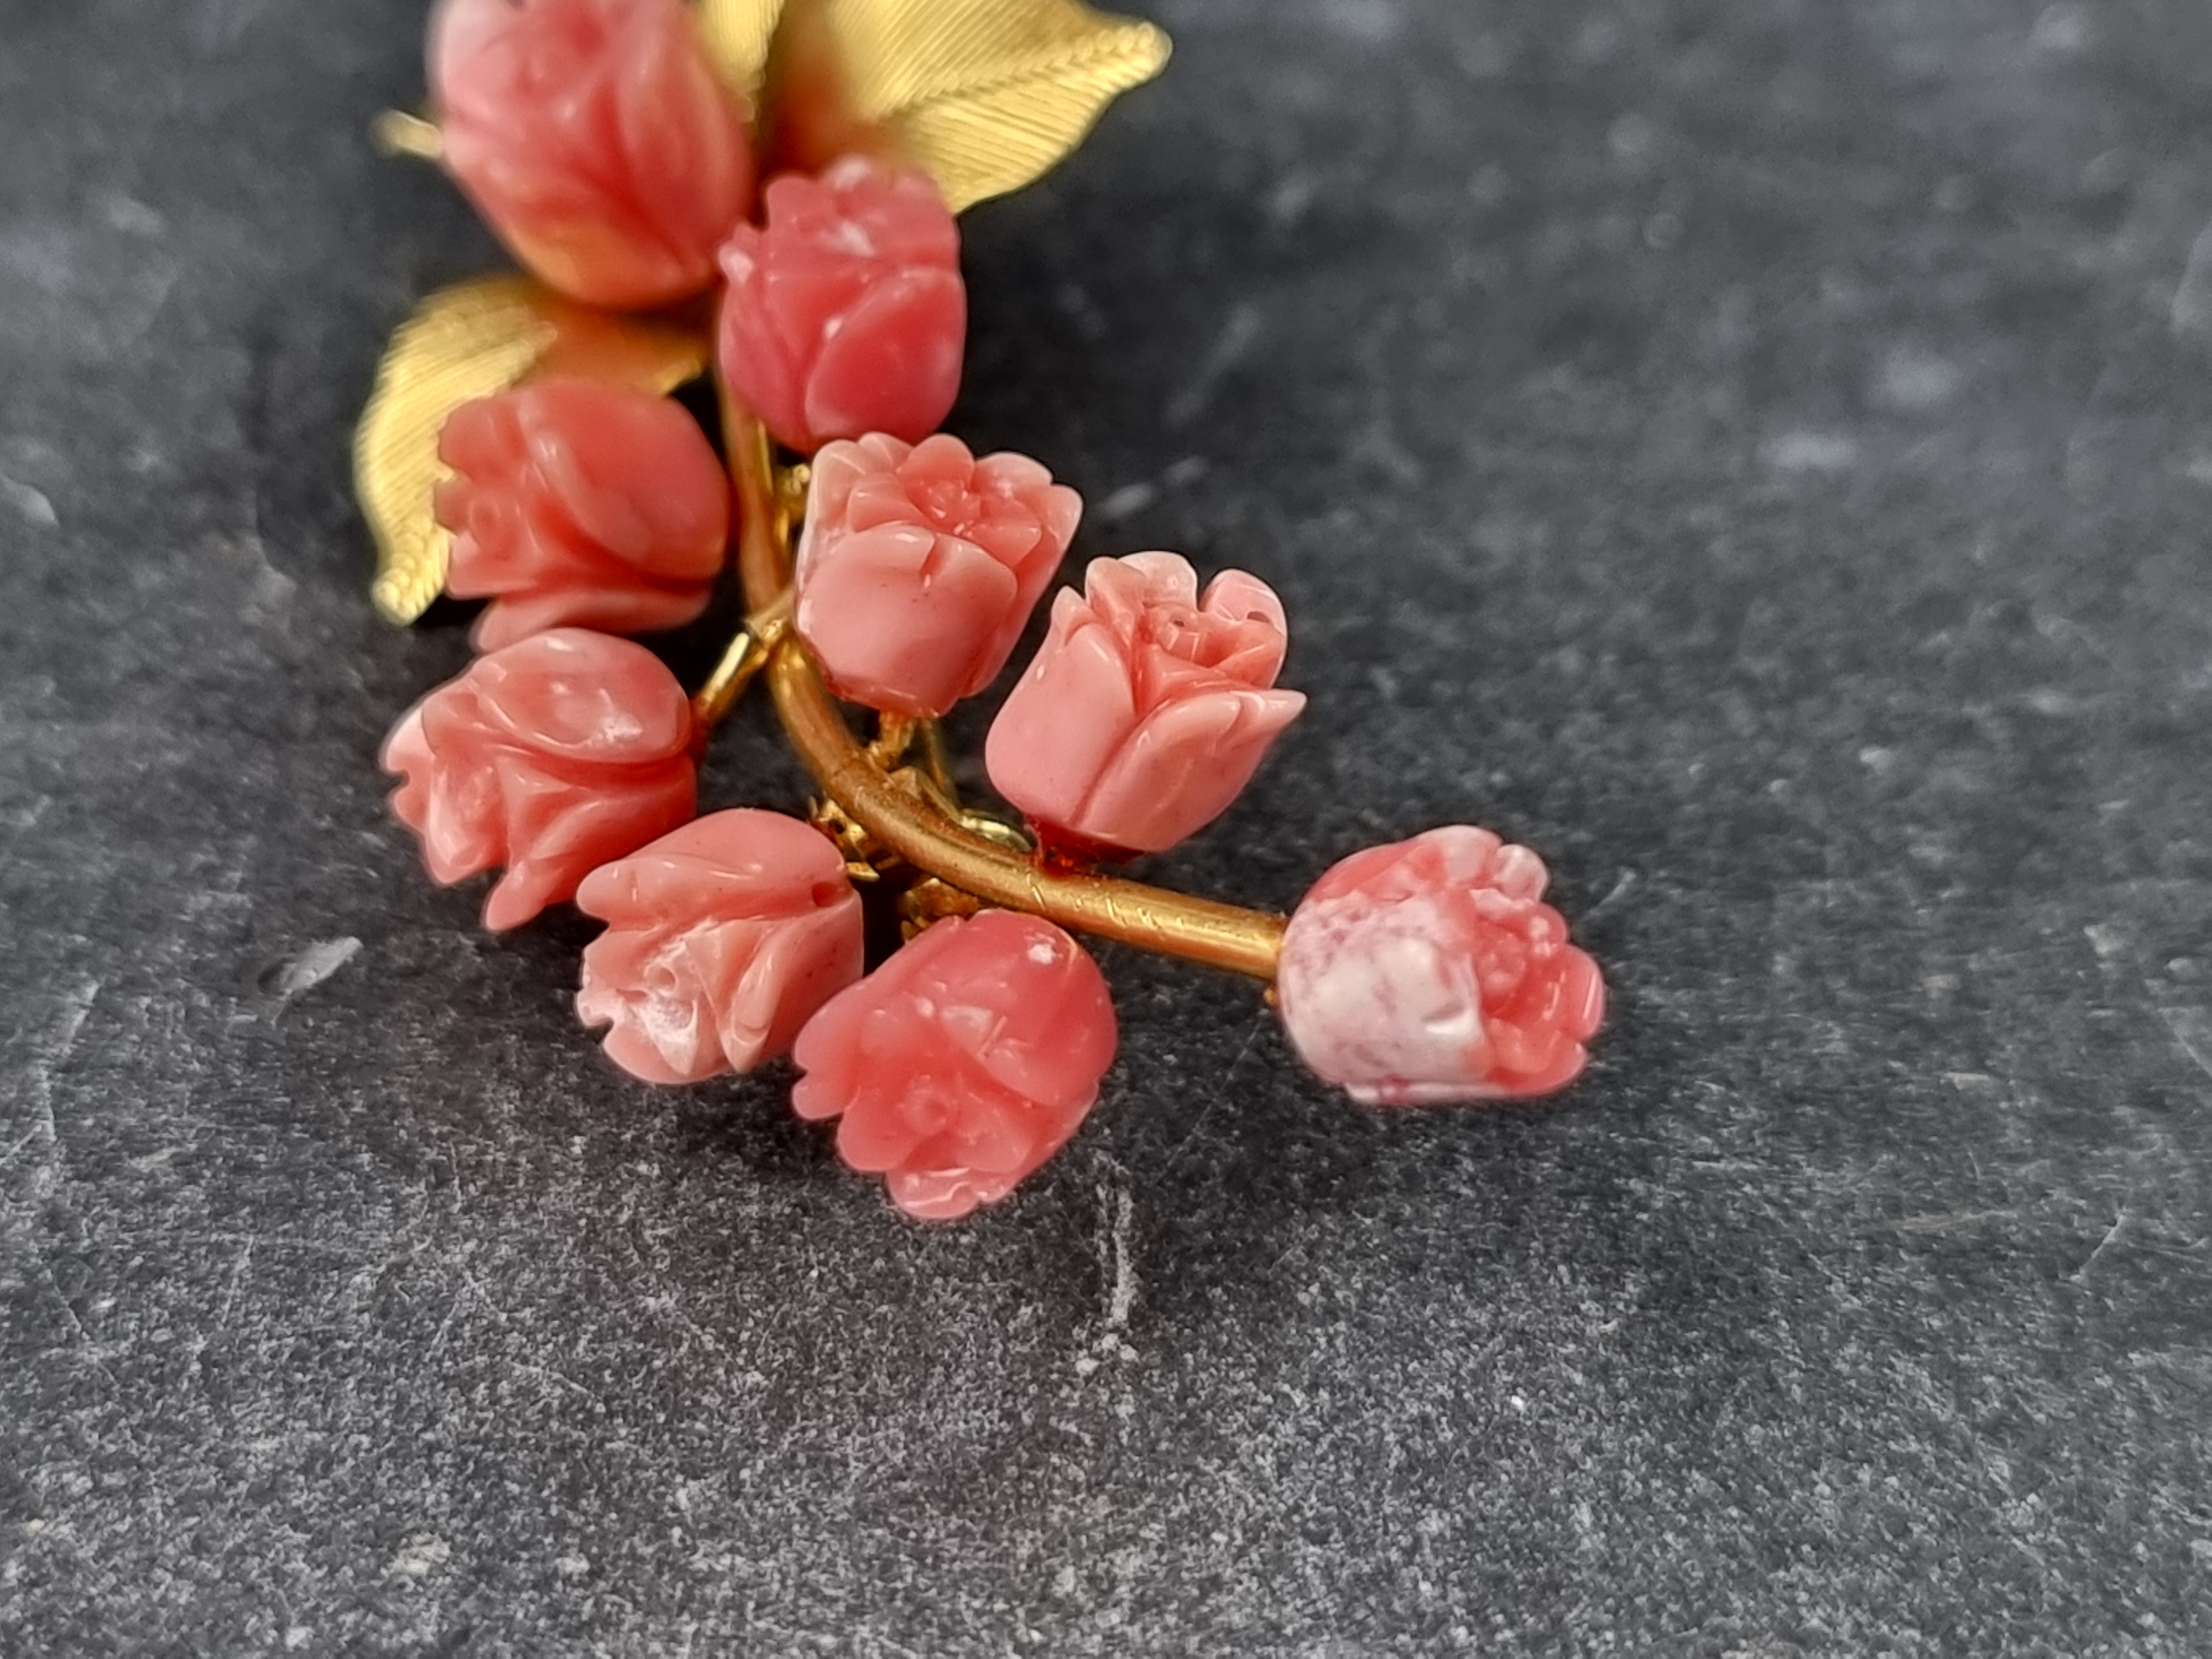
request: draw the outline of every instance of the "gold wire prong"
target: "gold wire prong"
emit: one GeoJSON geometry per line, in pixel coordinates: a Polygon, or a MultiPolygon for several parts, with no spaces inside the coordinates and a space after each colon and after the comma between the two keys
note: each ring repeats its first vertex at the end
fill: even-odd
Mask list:
{"type": "Polygon", "coordinates": [[[742,697],[791,623],[788,601],[779,601],[754,614],[741,628],[691,702],[696,728],[702,736],[719,724],[742,697]]]}
{"type": "Polygon", "coordinates": [[[371,139],[380,152],[388,156],[405,156],[437,164],[442,161],[442,135],[436,123],[424,117],[405,111],[388,110],[379,112],[371,123],[371,139]]]}

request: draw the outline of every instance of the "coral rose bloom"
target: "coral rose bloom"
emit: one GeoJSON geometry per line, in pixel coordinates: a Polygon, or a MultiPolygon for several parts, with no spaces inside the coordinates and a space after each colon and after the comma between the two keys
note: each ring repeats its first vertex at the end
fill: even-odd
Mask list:
{"type": "Polygon", "coordinates": [[[880,710],[933,715],[985,688],[1002,669],[1063,556],[1081,514],[1081,498],[1032,459],[1007,453],[976,459],[958,439],[939,434],[915,446],[879,434],[823,447],[814,463],[807,520],[797,556],[795,625],[838,694],[880,710]]]}
{"type": "Polygon", "coordinates": [[[730,495],[726,475],[697,422],[675,401],[630,388],[575,379],[550,379],[460,405],[446,422],[438,453],[456,473],[436,488],[437,518],[455,533],[446,586],[455,598],[493,598],[471,635],[479,649],[495,650],[547,628],[574,624],[624,635],[676,628],[700,615],[726,556],[730,495]]]}
{"type": "Polygon", "coordinates": [[[808,824],[778,812],[739,809],[712,813],[589,875],[575,896],[580,909],[611,925],[584,952],[578,1012],[585,1025],[612,1024],[604,1044],[609,1055],[636,1077],[657,1085],[696,1082],[726,1071],[745,1072],[785,1052],[823,1001],[859,978],[864,967],[861,903],[847,877],[843,857],[829,838],[808,824]]]}
{"type": "Polygon", "coordinates": [[[446,166],[518,258],[550,284],[585,302],[623,309],[655,307],[705,289],[715,277],[714,250],[749,208],[754,180],[744,112],[714,71],[690,9],[679,0],[442,0],[430,26],[429,71],[446,166]]]}
{"type": "Polygon", "coordinates": [[[431,692],[400,719],[382,750],[382,767],[404,777],[391,800],[395,815],[418,834],[430,875],[445,884],[501,865],[507,872],[489,896],[483,919],[495,931],[513,927],[573,895],[586,873],[688,821],[696,809],[690,706],[670,672],[641,646],[580,629],[553,629],[479,659],[463,675],[431,692]]]}
{"type": "Polygon", "coordinates": [[[805,1119],[842,1117],[837,1149],[854,1169],[884,1174],[889,1194],[902,1209],[925,1219],[952,1219],[1001,1198],[1067,1141],[1092,1105],[1116,1045],[1116,1024],[1104,979],[1092,959],[1062,930],[1030,915],[990,909],[971,918],[939,921],[864,981],[832,999],[799,1035],[793,1058],[805,1073],[793,1094],[794,1109],[805,1119]]]}
{"type": "Polygon", "coordinates": [[[958,268],[958,231],[935,183],[922,172],[896,172],[865,157],[849,157],[814,178],[792,173],[772,179],[763,191],[765,225],[736,228],[719,256],[729,287],[720,313],[720,358],[726,382],[781,444],[808,454],[831,440],[880,431],[917,442],[940,426],[957,397],[964,349],[967,300],[958,268]]]}
{"type": "Polygon", "coordinates": [[[1091,562],[1082,594],[1065,590],[1055,599],[1048,639],[1006,702],[988,737],[986,761],[993,784],[1049,838],[1150,853],[1169,848],[1219,817],[1248,783],[1272,743],[1305,706],[1303,694],[1273,686],[1288,644],[1281,602],[1263,581],[1239,571],[1223,572],[1200,597],[1193,568],[1177,554],[1155,552],[1091,562]]]}
{"type": "Polygon", "coordinates": [[[1604,1011],[1604,987],[1595,961],[1568,941],[1564,920],[1540,899],[1548,878],[1539,855],[1480,829],[1454,825],[1356,854],[1327,872],[1294,913],[1285,936],[1276,982],[1282,1016],[1294,1046],[1314,1072],[1367,1103],[1412,1104],[1540,1095],[1563,1087],[1580,1072],[1604,1011]]]}

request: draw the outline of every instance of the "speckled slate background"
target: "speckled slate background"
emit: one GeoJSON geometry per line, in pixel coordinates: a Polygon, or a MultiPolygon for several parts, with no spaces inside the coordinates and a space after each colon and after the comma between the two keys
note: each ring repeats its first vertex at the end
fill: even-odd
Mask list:
{"type": "MultiPolygon", "coordinates": [[[[1085,553],[1164,544],[1262,571],[1288,599],[1312,712],[1235,817],[1160,873],[1274,905],[1358,844],[1470,817],[1535,844],[1616,989],[1614,1021],[1586,1083],[1548,1110],[1374,1115],[1304,1081],[1246,987],[1109,952],[1128,1041],[1079,1142],[1004,1210],[949,1231],[907,1225],[784,1109],[781,1079],[655,1093],[615,1074],[569,1020],[577,920],[489,940],[383,817],[374,747],[403,704],[465,660],[457,628],[397,634],[371,618],[345,444],[381,340],[417,295],[498,258],[439,178],[368,154],[368,117],[418,94],[419,3],[0,0],[0,1652],[83,1654],[2203,1653],[2212,1633],[2212,17],[2197,1],[1164,0],[1180,55],[1051,183],[968,221],[975,331],[961,431],[1036,453],[1093,501],[1085,553]]],[[[757,709],[720,740],[714,798],[791,803],[799,782],[757,709]]]]}

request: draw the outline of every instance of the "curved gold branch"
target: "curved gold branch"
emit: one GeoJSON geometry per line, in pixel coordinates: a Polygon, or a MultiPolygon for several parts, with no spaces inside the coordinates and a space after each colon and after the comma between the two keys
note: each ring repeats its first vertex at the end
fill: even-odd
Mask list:
{"type": "MultiPolygon", "coordinates": [[[[1274,976],[1285,919],[1114,878],[1048,872],[1021,855],[944,817],[872,764],[796,635],[787,635],[770,651],[763,671],[786,732],[825,793],[884,846],[912,866],[988,903],[1034,913],[1070,929],[1264,980],[1274,976]]],[[[739,568],[748,605],[757,613],[769,612],[781,599],[790,582],[793,502],[780,495],[766,434],[757,421],[725,393],[725,437],[739,504],[739,568]]]]}

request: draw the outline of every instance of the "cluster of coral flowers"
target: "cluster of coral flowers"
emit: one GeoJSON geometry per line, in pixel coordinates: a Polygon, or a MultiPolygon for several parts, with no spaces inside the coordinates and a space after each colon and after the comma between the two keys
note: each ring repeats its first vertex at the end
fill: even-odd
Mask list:
{"type": "MultiPolygon", "coordinates": [[[[750,808],[696,816],[696,757],[707,736],[671,671],[627,635],[668,629],[699,617],[729,556],[731,479],[697,423],[674,401],[592,380],[546,379],[460,406],[444,427],[437,516],[453,534],[447,591],[483,599],[472,665],[401,718],[382,757],[404,780],[392,800],[441,883],[499,870],[483,919],[499,930],[568,900],[607,927],[585,953],[577,1010],[620,1066],[653,1084],[689,1084],[793,1056],[799,1115],[836,1121],[839,1152],[915,1216],[949,1219],[1003,1197],[1077,1132],[1114,1057],[1116,1023],[1103,975],[1079,944],[1048,920],[1002,909],[934,921],[870,972],[847,852],[811,822],[750,808]]],[[[792,628],[838,696],[892,717],[933,717],[986,690],[1004,671],[1068,551],[1082,501],[1028,457],[975,454],[939,428],[958,390],[967,317],[955,220],[928,177],[860,156],[754,188],[744,108],[720,83],[681,0],[443,0],[429,55],[447,166],[516,255],[547,283],[595,306],[658,307],[718,289],[720,374],[781,445],[811,463],[791,597],[792,628]]],[[[1047,636],[989,728],[986,769],[1048,858],[1079,862],[1166,851],[1215,821],[1241,793],[1305,701],[1276,684],[1289,642],[1284,606],[1263,580],[1231,570],[1206,582],[1176,553],[1097,559],[1052,605],[1047,636]]],[[[1323,876],[1287,926],[1276,983],[1291,1042],[1316,1073],[1364,1102],[1402,1103],[1537,1095],[1575,1077],[1603,1008],[1600,975],[1546,904],[1541,861],[1485,831],[1458,826],[1357,854],[1323,876]]]]}

